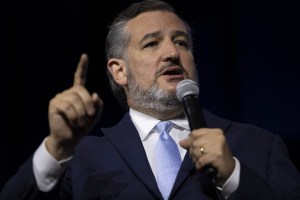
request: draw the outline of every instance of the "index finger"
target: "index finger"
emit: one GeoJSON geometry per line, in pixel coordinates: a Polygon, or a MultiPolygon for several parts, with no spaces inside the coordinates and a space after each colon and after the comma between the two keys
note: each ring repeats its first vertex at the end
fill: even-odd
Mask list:
{"type": "Polygon", "coordinates": [[[73,85],[75,86],[77,85],[84,86],[86,81],[88,66],[88,55],[84,53],[83,53],[80,58],[80,60],[77,66],[76,72],[75,72],[74,76],[74,80],[73,85]]]}

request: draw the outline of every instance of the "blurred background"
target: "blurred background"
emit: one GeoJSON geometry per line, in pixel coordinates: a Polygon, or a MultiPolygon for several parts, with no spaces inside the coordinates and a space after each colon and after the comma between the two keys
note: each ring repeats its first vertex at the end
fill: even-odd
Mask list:
{"type": "MultiPolygon", "coordinates": [[[[189,22],[194,32],[195,58],[199,72],[200,82],[200,99],[203,106],[219,116],[236,121],[254,124],[281,136],[287,144],[293,162],[300,170],[300,159],[297,155],[300,151],[300,132],[299,128],[300,120],[300,36],[300,2],[296,0],[233,0],[224,1],[220,0],[203,1],[181,0],[169,0],[181,16],[189,22]]],[[[87,86],[90,92],[98,92],[103,99],[105,106],[100,124],[105,127],[114,125],[123,115],[125,111],[120,108],[117,102],[111,94],[106,76],[106,64],[104,52],[104,44],[108,26],[112,21],[114,16],[129,4],[136,1],[130,0],[111,0],[107,2],[86,0],[65,1],[51,0],[16,3],[8,14],[1,14],[1,28],[0,34],[1,50],[1,95],[2,115],[0,152],[2,160],[1,162],[0,189],[10,176],[14,174],[22,163],[29,158],[41,142],[49,133],[47,117],[48,102],[55,94],[64,90],[72,85],[73,77],[80,55],[84,52],[88,53],[90,60],[87,86]]]]}

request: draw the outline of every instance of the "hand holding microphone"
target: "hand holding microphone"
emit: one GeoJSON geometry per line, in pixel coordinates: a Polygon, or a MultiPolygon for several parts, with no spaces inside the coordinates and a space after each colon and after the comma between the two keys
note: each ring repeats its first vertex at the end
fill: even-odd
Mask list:
{"type": "Polygon", "coordinates": [[[199,88],[197,83],[189,79],[185,79],[180,82],[177,86],[176,91],[177,98],[183,103],[184,110],[190,126],[191,132],[190,136],[187,140],[180,143],[183,147],[189,149],[190,156],[195,164],[197,169],[200,169],[204,171],[204,173],[218,181],[216,184],[222,186],[227,179],[231,174],[234,168],[235,163],[234,159],[233,159],[222,130],[217,128],[206,128],[206,122],[203,116],[202,109],[198,98],[199,92],[199,88]]]}

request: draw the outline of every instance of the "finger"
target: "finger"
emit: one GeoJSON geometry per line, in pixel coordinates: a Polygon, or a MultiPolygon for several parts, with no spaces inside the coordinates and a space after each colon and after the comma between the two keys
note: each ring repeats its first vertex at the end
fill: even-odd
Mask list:
{"type": "Polygon", "coordinates": [[[184,148],[184,149],[188,149],[189,147],[188,138],[186,138],[180,141],[179,142],[180,146],[184,148]]]}
{"type": "Polygon", "coordinates": [[[69,90],[68,89],[65,93],[71,96],[73,96],[73,101],[71,98],[70,101],[74,103],[77,109],[75,109],[81,112],[77,112],[83,115],[85,115],[86,114],[90,116],[94,115],[95,111],[95,107],[93,98],[90,94],[86,89],[86,88],[80,86],[78,87],[74,87],[69,90]]]}
{"type": "Polygon", "coordinates": [[[81,86],[85,86],[86,79],[87,75],[88,65],[88,55],[84,53],[81,56],[79,63],[78,63],[76,71],[74,75],[74,81],[73,85],[76,86],[80,85],[81,86]]]}
{"type": "MultiPolygon", "coordinates": [[[[94,104],[96,112],[95,115],[99,115],[97,116],[101,115],[103,108],[103,102],[101,98],[99,97],[97,93],[93,93],[92,96],[92,97],[94,104]]],[[[92,116],[92,113],[91,114],[92,116]]]]}
{"type": "Polygon", "coordinates": [[[57,97],[59,97],[61,101],[67,102],[70,106],[72,106],[75,111],[77,114],[77,119],[79,119],[85,116],[86,116],[86,111],[84,103],[81,98],[79,94],[74,91],[70,90],[72,91],[68,91],[64,93],[62,93],[64,94],[57,97]]]}
{"type": "MultiPolygon", "coordinates": [[[[51,115],[55,114],[59,114],[64,118],[67,123],[73,127],[76,123],[75,122],[77,119],[77,114],[73,106],[67,102],[63,100],[58,97],[57,97],[50,101],[50,108],[49,112],[51,115]]],[[[60,121],[62,121],[61,119],[60,121]]]]}

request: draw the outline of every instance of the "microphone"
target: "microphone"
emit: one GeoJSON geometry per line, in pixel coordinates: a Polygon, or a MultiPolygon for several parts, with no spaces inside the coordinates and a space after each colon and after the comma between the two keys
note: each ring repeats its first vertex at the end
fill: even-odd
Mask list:
{"type": "MultiPolygon", "coordinates": [[[[189,126],[191,130],[191,131],[195,129],[206,127],[206,123],[204,118],[203,115],[201,106],[199,102],[198,95],[199,97],[199,88],[198,84],[194,81],[189,79],[185,79],[181,81],[177,84],[176,91],[176,95],[179,100],[183,103],[185,114],[188,120],[189,126]]],[[[210,177],[213,177],[217,174],[217,170],[213,167],[209,165],[203,168],[204,173],[210,177]]]]}

